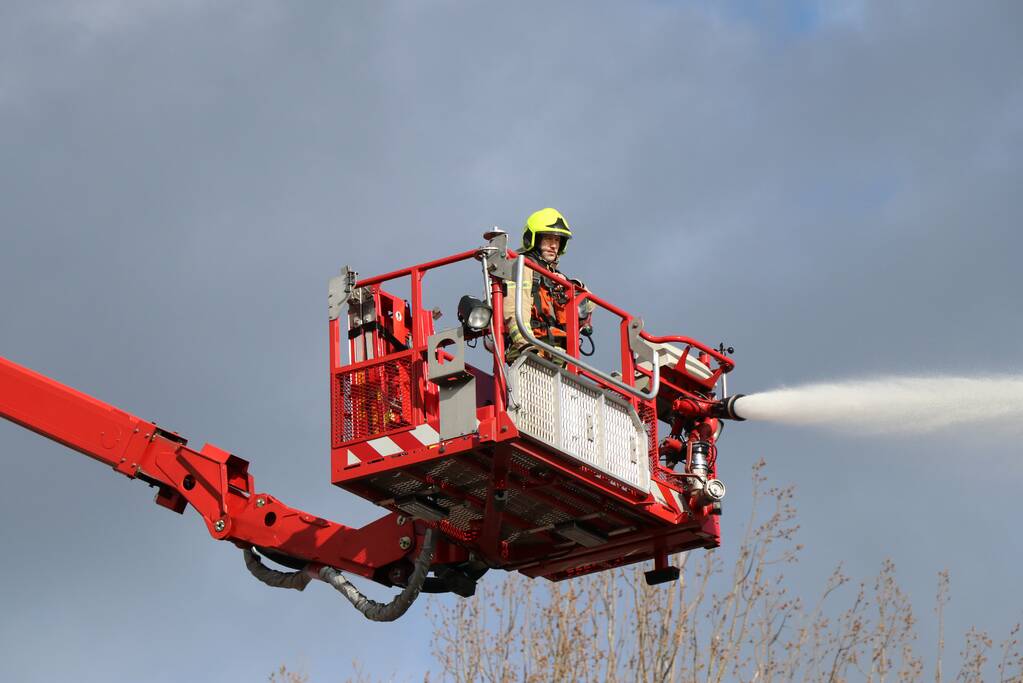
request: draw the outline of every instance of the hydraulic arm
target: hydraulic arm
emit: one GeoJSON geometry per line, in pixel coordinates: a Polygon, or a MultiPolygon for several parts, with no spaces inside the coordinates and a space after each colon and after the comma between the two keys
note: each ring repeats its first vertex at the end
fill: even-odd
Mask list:
{"type": "MultiPolygon", "coordinates": [[[[395,567],[404,567],[423,545],[426,527],[394,512],[362,528],[352,528],[291,507],[267,493],[256,492],[247,461],[208,443],[199,450],[191,449],[183,437],[0,357],[0,416],[14,422],[103,463],[131,479],[139,479],[157,488],[155,503],[181,514],[189,504],[199,513],[214,539],[229,541],[243,548],[255,547],[277,557],[281,556],[317,570],[324,566],[337,568],[391,585],[395,567]]],[[[436,551],[441,558],[458,552],[440,542],[436,551]]]]}

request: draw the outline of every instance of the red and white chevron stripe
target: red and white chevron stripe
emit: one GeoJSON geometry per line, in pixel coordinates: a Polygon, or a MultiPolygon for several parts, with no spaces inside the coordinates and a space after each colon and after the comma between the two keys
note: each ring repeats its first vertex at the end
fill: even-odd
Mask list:
{"type": "Polygon", "coordinates": [[[346,460],[346,466],[350,467],[366,462],[380,459],[384,457],[395,456],[439,443],[439,433],[428,424],[421,424],[411,430],[393,434],[346,446],[339,451],[346,460]]]}
{"type": "Polygon", "coordinates": [[[650,492],[655,500],[662,505],[670,508],[674,508],[681,512],[687,511],[687,506],[678,492],[664,484],[655,480],[651,480],[650,492]],[[670,499],[674,504],[668,502],[670,499]]]}

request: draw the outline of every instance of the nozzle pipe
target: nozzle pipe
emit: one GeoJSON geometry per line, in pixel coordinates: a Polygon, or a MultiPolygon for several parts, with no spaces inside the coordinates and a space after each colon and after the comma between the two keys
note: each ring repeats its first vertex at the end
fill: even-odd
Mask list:
{"type": "Polygon", "coordinates": [[[728,419],[738,421],[743,421],[746,419],[738,414],[735,409],[737,401],[745,396],[744,394],[735,394],[719,401],[715,405],[714,416],[720,418],[728,419]]]}
{"type": "Polygon", "coordinates": [[[672,410],[681,416],[695,419],[708,417],[741,421],[746,419],[735,411],[735,405],[738,400],[744,397],[744,393],[735,395],[716,401],[693,397],[682,397],[675,400],[672,405],[672,410]]]}

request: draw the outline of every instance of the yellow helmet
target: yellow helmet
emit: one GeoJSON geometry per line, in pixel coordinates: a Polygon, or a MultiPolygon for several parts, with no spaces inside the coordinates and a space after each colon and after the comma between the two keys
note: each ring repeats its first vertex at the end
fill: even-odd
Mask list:
{"type": "Polygon", "coordinates": [[[552,208],[545,208],[534,213],[529,216],[524,227],[522,252],[528,252],[538,246],[536,236],[540,234],[554,234],[562,237],[559,248],[558,256],[565,254],[568,240],[573,236],[569,226],[560,212],[552,208]]]}

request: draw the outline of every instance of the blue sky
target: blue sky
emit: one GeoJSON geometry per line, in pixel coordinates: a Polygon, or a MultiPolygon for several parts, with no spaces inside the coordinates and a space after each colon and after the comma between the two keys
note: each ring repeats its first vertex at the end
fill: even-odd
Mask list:
{"type": "MultiPolygon", "coordinates": [[[[1023,91],[1019,4],[1010,2],[802,3],[422,3],[103,2],[4,3],[0,18],[0,354],[189,436],[196,446],[208,440],[251,461],[257,486],[311,511],[354,525],[373,520],[376,510],[328,485],[325,282],[345,262],[369,274],[472,247],[491,224],[514,230],[538,207],[556,205],[578,232],[565,266],[598,292],[645,316],[649,329],[731,342],[739,352],[732,390],[745,392],[826,379],[897,374],[1018,374],[1023,363],[1018,272],[1023,91]]],[[[6,423],[0,425],[0,508],[3,512],[5,610],[0,622],[0,677],[9,680],[259,680],[281,663],[304,665],[317,681],[341,679],[356,656],[374,670],[413,679],[430,661],[423,605],[394,626],[371,625],[320,585],[299,594],[268,590],[248,577],[236,549],[210,541],[195,514],[178,517],[152,505],[150,490],[6,423]]],[[[950,651],[971,624],[1001,636],[1019,619],[1021,444],[996,433],[966,432],[879,439],[746,423],[729,428],[722,446],[722,475],[729,487],[724,554],[742,524],[749,465],[765,456],[772,482],[796,485],[806,552],[793,577],[813,595],[839,561],[854,578],[868,580],[890,556],[921,620],[921,653],[934,646],[930,618],[937,571],[951,570],[950,651]]]]}

